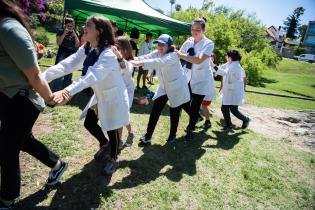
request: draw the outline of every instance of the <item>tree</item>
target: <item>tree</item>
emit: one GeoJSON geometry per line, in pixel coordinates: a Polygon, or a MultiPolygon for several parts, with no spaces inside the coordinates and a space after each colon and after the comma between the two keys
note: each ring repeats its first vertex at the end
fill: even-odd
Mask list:
{"type": "Polygon", "coordinates": [[[203,10],[208,11],[209,9],[214,7],[214,3],[213,0],[203,0],[203,2],[201,10],[203,10]]]}
{"type": "Polygon", "coordinates": [[[176,4],[175,7],[176,12],[177,11],[181,11],[182,10],[182,6],[180,4],[176,4]]]}
{"type": "Polygon", "coordinates": [[[297,35],[297,29],[299,25],[300,20],[300,16],[304,14],[305,9],[302,7],[297,7],[294,11],[292,15],[289,15],[284,23],[284,29],[288,31],[287,32],[286,37],[289,38],[293,39],[297,38],[296,33],[297,35]]]}
{"type": "Polygon", "coordinates": [[[305,36],[308,26],[309,25],[304,25],[306,24],[302,25],[299,27],[298,26],[299,38],[301,38],[301,43],[305,42],[304,41],[305,36]]]}
{"type": "Polygon", "coordinates": [[[174,3],[175,5],[176,0],[171,0],[169,1],[171,5],[171,9],[170,13],[172,14],[172,7],[174,3]]]}

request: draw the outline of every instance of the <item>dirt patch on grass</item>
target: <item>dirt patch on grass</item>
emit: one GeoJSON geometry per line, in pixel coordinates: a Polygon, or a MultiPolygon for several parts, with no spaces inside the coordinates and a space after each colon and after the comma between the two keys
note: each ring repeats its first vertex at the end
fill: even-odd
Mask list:
{"type": "Polygon", "coordinates": [[[47,113],[43,113],[45,114],[40,114],[34,126],[33,127],[33,133],[35,137],[42,135],[47,135],[53,133],[52,118],[51,114],[47,113]]]}
{"type": "MultiPolygon", "coordinates": [[[[246,104],[241,106],[240,105],[240,110],[251,118],[251,122],[249,128],[255,132],[264,136],[269,137],[275,139],[285,139],[290,141],[296,146],[308,151],[315,153],[315,110],[303,111],[286,110],[282,110],[270,108],[264,108],[258,107],[251,105],[246,104]]],[[[214,109],[215,114],[216,114],[223,118],[222,114],[220,109],[214,109]]],[[[232,119],[236,125],[240,126],[241,122],[232,117],[232,119]]]]}

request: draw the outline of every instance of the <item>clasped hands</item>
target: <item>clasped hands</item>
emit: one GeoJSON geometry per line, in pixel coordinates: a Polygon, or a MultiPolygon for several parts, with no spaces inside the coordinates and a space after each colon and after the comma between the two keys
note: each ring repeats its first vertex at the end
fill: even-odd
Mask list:
{"type": "Polygon", "coordinates": [[[57,106],[61,106],[66,104],[70,101],[71,97],[69,92],[65,89],[58,91],[53,93],[49,100],[46,103],[52,107],[57,106]]]}

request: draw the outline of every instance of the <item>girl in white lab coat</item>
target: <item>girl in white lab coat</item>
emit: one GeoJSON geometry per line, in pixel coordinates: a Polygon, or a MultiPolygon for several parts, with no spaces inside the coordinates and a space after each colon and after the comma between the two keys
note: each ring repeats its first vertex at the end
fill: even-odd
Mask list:
{"type": "Polygon", "coordinates": [[[206,18],[198,18],[193,21],[191,31],[192,35],[182,46],[177,52],[180,58],[187,62],[184,67],[185,67],[187,73],[187,77],[189,81],[191,92],[191,99],[190,108],[185,110],[190,116],[190,120],[186,130],[187,132],[186,136],[186,140],[188,141],[193,139],[193,131],[198,120],[200,106],[205,96],[209,94],[209,90],[211,89],[211,78],[208,76],[211,74],[210,67],[210,57],[214,48],[214,43],[210,40],[204,35],[206,22],[206,18]]]}
{"type": "MultiPolygon", "coordinates": [[[[132,53],[132,49],[131,45],[129,41],[126,37],[122,36],[119,36],[116,41],[116,45],[117,50],[113,50],[116,55],[119,61],[123,61],[120,64],[122,76],[127,89],[129,101],[129,110],[131,107],[133,102],[135,85],[134,87],[134,80],[132,76],[134,66],[129,62],[127,61],[135,59],[132,53]]],[[[128,137],[123,146],[131,146],[133,142],[134,134],[130,122],[126,127],[128,131],[128,137]]],[[[122,128],[118,131],[120,132],[120,136],[122,136],[122,128]]]]}
{"type": "Polygon", "coordinates": [[[232,49],[227,54],[227,63],[222,66],[218,68],[217,74],[223,76],[223,81],[222,92],[223,96],[221,110],[223,114],[225,122],[225,126],[222,130],[229,132],[232,128],[232,124],[230,114],[230,111],[234,116],[243,121],[242,128],[243,129],[247,128],[249,124],[250,119],[244,115],[238,110],[238,106],[242,103],[244,99],[246,81],[245,70],[240,66],[241,55],[238,50],[232,49]]]}
{"type": "Polygon", "coordinates": [[[87,43],[83,46],[74,54],[47,70],[44,75],[47,80],[52,80],[70,73],[78,69],[82,69],[83,63],[86,57],[85,49],[87,52],[90,47],[97,48],[98,52],[98,58],[94,65],[89,67],[85,76],[79,78],[63,90],[57,93],[63,95],[65,99],[70,97],[88,87],[92,87],[95,95],[91,99],[83,112],[83,116],[91,107],[96,112],[103,132],[107,132],[109,138],[111,150],[111,159],[106,165],[104,169],[104,173],[111,174],[116,170],[117,165],[116,160],[117,160],[119,139],[118,129],[128,124],[129,122],[129,101],[126,87],[123,81],[120,70],[119,63],[116,56],[110,47],[115,44],[111,23],[102,16],[91,16],[87,21],[84,30],[84,35],[87,43]]]}
{"type": "Polygon", "coordinates": [[[172,38],[168,34],[163,34],[153,43],[157,45],[157,50],[149,54],[137,58],[137,61],[130,61],[136,66],[142,66],[146,69],[152,70],[156,69],[157,77],[159,81],[159,85],[153,98],[154,102],[151,112],[146,133],[140,140],[139,146],[144,146],[150,144],[152,135],[162,110],[168,101],[170,102],[170,116],[171,124],[169,136],[166,142],[171,143],[175,141],[181,108],[185,107],[189,110],[190,95],[186,77],[184,73],[178,57],[174,50],[172,38]]]}

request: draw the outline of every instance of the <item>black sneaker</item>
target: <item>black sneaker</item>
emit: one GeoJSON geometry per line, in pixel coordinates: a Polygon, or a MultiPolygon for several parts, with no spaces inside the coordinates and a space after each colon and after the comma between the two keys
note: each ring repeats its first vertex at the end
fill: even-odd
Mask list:
{"type": "Polygon", "coordinates": [[[67,169],[68,168],[68,164],[65,162],[61,160],[61,161],[59,169],[53,170],[52,169],[49,173],[49,176],[47,180],[46,185],[50,186],[54,185],[59,182],[60,179],[63,174],[67,169]]]}
{"type": "Polygon", "coordinates": [[[194,137],[194,135],[193,131],[189,130],[188,129],[185,137],[186,142],[187,141],[192,141],[194,137]]]}
{"type": "Polygon", "coordinates": [[[211,123],[210,120],[206,120],[204,124],[202,126],[203,129],[207,129],[211,127],[211,123]]]}
{"type": "Polygon", "coordinates": [[[100,147],[100,149],[95,153],[94,158],[97,161],[101,161],[102,159],[106,159],[106,158],[110,153],[109,141],[108,143],[100,147]]]}
{"type": "Polygon", "coordinates": [[[146,137],[147,136],[144,136],[140,138],[140,143],[138,145],[139,147],[143,147],[151,144],[151,139],[146,137]]]}
{"type": "Polygon", "coordinates": [[[125,143],[124,146],[129,147],[133,144],[134,134],[133,133],[129,133],[125,143]]]}
{"type": "Polygon", "coordinates": [[[223,131],[226,132],[232,131],[233,127],[232,129],[232,126],[224,126],[223,131]]]}
{"type": "Polygon", "coordinates": [[[243,121],[242,127],[240,128],[245,129],[248,127],[251,120],[249,117],[247,121],[243,121]]]}
{"type": "Polygon", "coordinates": [[[103,169],[103,174],[106,175],[110,175],[114,173],[118,167],[119,165],[118,161],[117,161],[113,159],[111,159],[105,166],[103,169]]]}
{"type": "Polygon", "coordinates": [[[9,205],[5,205],[4,203],[0,201],[0,210],[9,210],[13,209],[14,205],[14,201],[13,203],[9,205]]]}
{"type": "Polygon", "coordinates": [[[176,140],[176,135],[172,136],[169,136],[167,140],[167,143],[170,144],[174,143],[176,140]]]}

